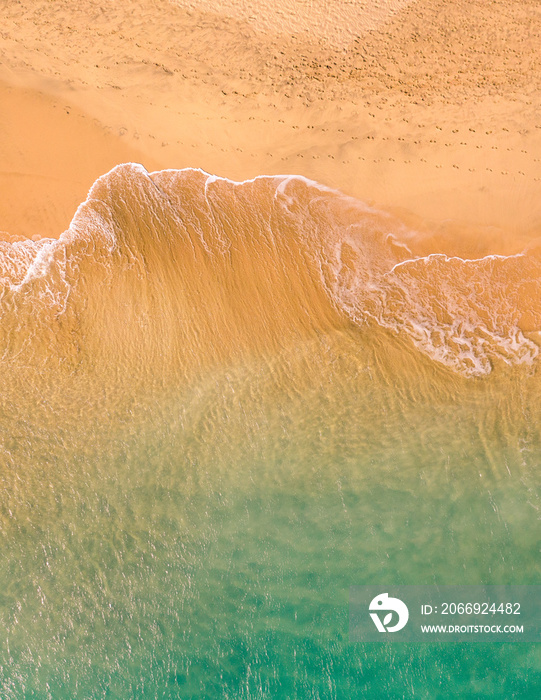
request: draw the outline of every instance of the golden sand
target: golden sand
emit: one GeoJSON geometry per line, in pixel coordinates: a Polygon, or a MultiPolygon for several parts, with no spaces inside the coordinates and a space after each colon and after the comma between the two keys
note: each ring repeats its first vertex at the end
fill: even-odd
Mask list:
{"type": "Polygon", "coordinates": [[[152,0],[102,4],[94,0],[50,2],[27,0],[2,5],[0,120],[0,229],[12,236],[59,236],[96,178],[120,161],[142,162],[146,169],[195,167],[240,181],[261,174],[299,173],[395,213],[437,238],[436,250],[511,253],[541,231],[541,120],[539,108],[539,4],[532,1],[435,0],[372,2],[353,12],[349,2],[334,2],[332,17],[325,2],[290,3],[244,3],[238,0],[193,3],[152,0]]]}
{"type": "Polygon", "coordinates": [[[539,582],[541,247],[532,240],[541,234],[538,0],[0,0],[0,232],[0,326],[0,698],[323,698],[443,697],[534,697],[539,658],[528,644],[470,644],[376,645],[352,645],[347,638],[347,589],[365,584],[531,584],[539,582]]]}

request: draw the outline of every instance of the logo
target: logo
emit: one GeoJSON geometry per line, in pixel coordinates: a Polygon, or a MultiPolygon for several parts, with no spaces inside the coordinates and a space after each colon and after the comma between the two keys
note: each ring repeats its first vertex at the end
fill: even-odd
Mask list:
{"type": "Polygon", "coordinates": [[[370,611],[370,615],[375,625],[379,632],[396,632],[404,628],[408,621],[409,617],[409,612],[405,603],[397,598],[389,597],[388,593],[384,593],[374,597],[369,606],[370,611]],[[390,625],[394,612],[399,617],[395,624],[390,625]],[[382,621],[378,613],[387,612],[382,621]]]}

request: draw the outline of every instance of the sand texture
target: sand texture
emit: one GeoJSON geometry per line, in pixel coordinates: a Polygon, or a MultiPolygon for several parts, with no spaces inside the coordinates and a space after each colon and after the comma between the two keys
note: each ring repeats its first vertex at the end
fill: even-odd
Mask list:
{"type": "MultiPolygon", "coordinates": [[[[0,0],[0,700],[223,699],[541,698],[541,662],[534,642],[541,503],[541,215],[540,0],[0,0]],[[393,645],[389,634],[375,644],[348,635],[348,619],[373,622],[350,588],[368,586],[401,598],[399,585],[431,588],[426,600],[523,605],[520,612],[425,617],[428,624],[478,629],[393,645]],[[513,634],[485,633],[511,625],[513,634]]],[[[414,630],[420,602],[407,599],[414,630]]]]}
{"type": "Polygon", "coordinates": [[[136,0],[107,4],[91,0],[24,0],[17,2],[1,1],[0,78],[0,230],[4,238],[58,236],[66,227],[96,178],[119,162],[140,161],[148,170],[193,167],[239,180],[262,174],[299,173],[399,215],[407,222],[441,237],[450,253],[465,234],[476,253],[514,250],[541,233],[540,5],[536,0],[465,0],[370,1],[360,10],[352,2],[322,2],[278,2],[136,0]]]}

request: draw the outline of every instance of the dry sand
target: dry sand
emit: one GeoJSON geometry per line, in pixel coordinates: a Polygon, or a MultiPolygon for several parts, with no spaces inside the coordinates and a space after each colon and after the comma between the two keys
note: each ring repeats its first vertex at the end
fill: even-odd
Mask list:
{"type": "Polygon", "coordinates": [[[541,234],[541,121],[540,42],[541,9],[538,0],[372,0],[362,4],[346,1],[192,0],[134,0],[108,4],[91,0],[5,0],[1,2],[0,75],[0,228],[7,236],[59,236],[95,179],[120,161],[138,161],[148,169],[196,167],[230,178],[246,179],[259,174],[299,173],[396,213],[410,223],[445,240],[445,250],[460,251],[463,232],[476,234],[475,252],[506,252],[541,234]]]}

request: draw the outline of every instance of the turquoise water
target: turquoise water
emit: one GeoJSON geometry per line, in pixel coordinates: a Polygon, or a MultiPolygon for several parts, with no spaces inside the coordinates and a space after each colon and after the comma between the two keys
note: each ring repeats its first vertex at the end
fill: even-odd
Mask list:
{"type": "Polygon", "coordinates": [[[0,568],[0,673],[2,698],[430,698],[440,697],[535,698],[541,686],[541,655],[537,644],[422,645],[350,644],[348,640],[348,593],[350,585],[375,584],[537,583],[539,579],[539,434],[533,418],[532,377],[511,372],[502,381],[461,379],[437,371],[428,375],[414,357],[403,364],[401,378],[381,369],[379,349],[365,345],[360,359],[358,338],[345,336],[310,345],[280,366],[257,363],[220,373],[181,392],[159,391],[94,418],[87,398],[85,420],[57,419],[64,391],[22,423],[9,445],[10,460],[2,470],[2,564],[0,568]],[[56,420],[46,429],[48,410],[56,420]]]}
{"type": "Polygon", "coordinates": [[[302,178],[280,177],[233,183],[193,170],[150,173],[130,164],[99,178],[62,239],[0,245],[0,700],[129,698],[335,700],[355,698],[541,698],[541,650],[534,644],[349,644],[348,597],[350,586],[406,584],[539,584],[541,422],[538,346],[541,323],[541,257],[538,249],[477,259],[447,255],[437,240],[408,230],[384,214],[302,178]]]}

